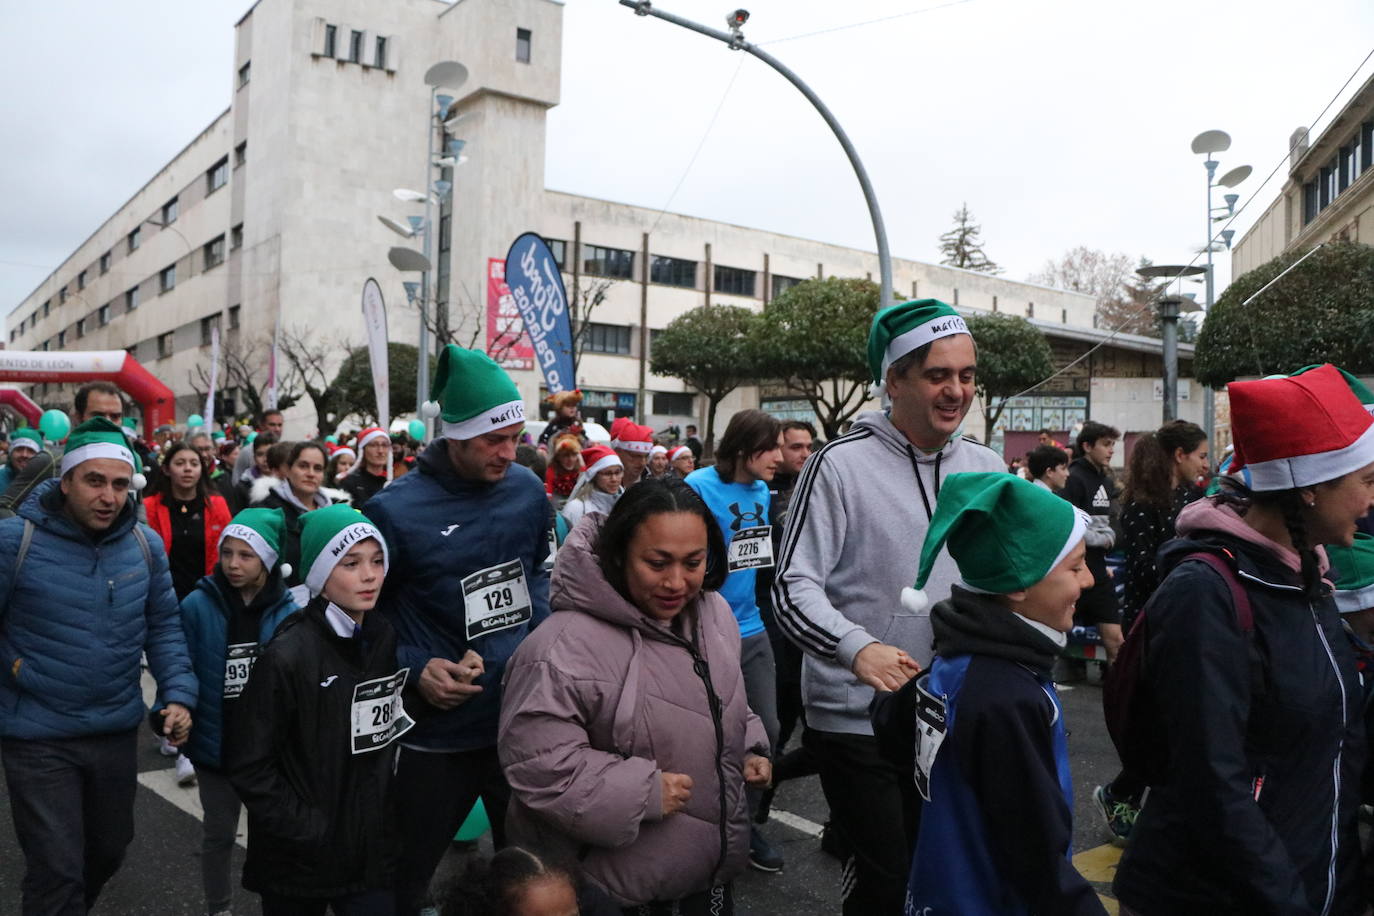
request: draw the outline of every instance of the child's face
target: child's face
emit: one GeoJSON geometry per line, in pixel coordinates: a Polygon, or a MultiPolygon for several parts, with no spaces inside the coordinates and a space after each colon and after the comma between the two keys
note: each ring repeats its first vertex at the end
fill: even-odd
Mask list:
{"type": "Polygon", "coordinates": [[[1039,582],[1027,589],[1022,600],[1011,604],[1014,611],[1062,632],[1072,630],[1075,605],[1082,592],[1093,585],[1094,580],[1086,565],[1085,556],[1086,542],[1081,540],[1077,546],[1039,582]]]}
{"type": "Polygon", "coordinates": [[[370,538],[351,547],[335,566],[325,584],[323,591],[324,596],[346,612],[358,614],[371,610],[375,606],[384,578],[383,550],[375,538],[370,538]]]}
{"type": "Polygon", "coordinates": [[[577,916],[579,909],[574,889],[568,881],[561,876],[551,876],[529,883],[523,890],[512,911],[517,916],[577,916]]]}
{"type": "Polygon", "coordinates": [[[221,545],[219,555],[221,568],[230,585],[236,590],[253,585],[261,586],[265,580],[266,571],[262,560],[245,541],[234,537],[226,537],[221,545]]]}

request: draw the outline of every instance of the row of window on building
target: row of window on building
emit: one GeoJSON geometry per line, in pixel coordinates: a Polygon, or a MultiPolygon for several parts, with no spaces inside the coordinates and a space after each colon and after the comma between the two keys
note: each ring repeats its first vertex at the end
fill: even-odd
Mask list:
{"type": "Polygon", "coordinates": [[[1362,123],[1355,131],[1350,141],[1339,148],[1334,158],[1318,169],[1317,174],[1303,185],[1302,193],[1304,226],[1310,223],[1343,192],[1374,164],[1374,119],[1362,123]]]}
{"type": "MultiPolygon", "coordinates": [[[[84,291],[94,269],[100,277],[109,273],[114,261],[114,248],[100,255],[95,264],[79,271],[74,280],[75,291],[84,291]]],[[[205,172],[206,197],[228,184],[229,156],[226,155],[205,172]]],[[[54,301],[50,299],[45,301],[10,331],[10,341],[14,342],[18,335],[27,328],[32,329],[40,319],[49,315],[54,301]]],[[[180,194],[165,202],[160,209],[158,218],[143,221],[164,229],[178,220],[180,194]]],[[[205,269],[216,266],[224,260],[225,235],[222,235],[203,246],[205,269]]],[[[125,238],[125,257],[140,249],[143,239],[143,223],[139,223],[125,238]]],[[[236,145],[234,153],[235,168],[246,163],[247,141],[236,145]]],[[[60,288],[57,295],[57,305],[65,305],[70,296],[72,283],[67,283],[60,288]]],[[[231,229],[233,249],[242,245],[242,223],[231,229]]],[[[164,292],[175,284],[175,265],[160,272],[165,275],[170,270],[171,285],[164,286],[164,292]]]]}
{"type": "MultiPolygon", "coordinates": [[[[636,251],[584,244],[581,271],[585,275],[616,279],[634,279],[636,251]]],[[[658,255],[650,255],[649,282],[657,284],[690,289],[698,288],[698,261],[658,255]]],[[[716,292],[752,297],[759,295],[758,271],[712,264],[712,289],[716,292]]],[[[803,281],[798,278],[771,274],[771,299],[803,281]]],[[[545,239],[559,267],[566,271],[567,242],[559,239],[545,239]]]]}

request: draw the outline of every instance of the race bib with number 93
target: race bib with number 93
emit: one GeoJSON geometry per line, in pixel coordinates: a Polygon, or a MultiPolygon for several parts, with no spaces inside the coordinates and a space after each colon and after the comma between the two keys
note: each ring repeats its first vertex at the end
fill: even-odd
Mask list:
{"type": "Polygon", "coordinates": [[[260,651],[259,643],[241,643],[227,646],[224,675],[223,698],[228,699],[239,697],[248,681],[254,663],[260,651]]]}

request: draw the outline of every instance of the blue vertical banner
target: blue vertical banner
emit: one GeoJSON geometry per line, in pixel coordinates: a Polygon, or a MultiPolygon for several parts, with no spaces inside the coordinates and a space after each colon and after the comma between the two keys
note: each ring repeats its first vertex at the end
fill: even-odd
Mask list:
{"type": "Polygon", "coordinates": [[[509,249],[505,264],[505,279],[535,351],[535,357],[542,371],[550,394],[575,388],[572,337],[567,296],[558,263],[539,234],[527,232],[518,237],[509,249]]]}

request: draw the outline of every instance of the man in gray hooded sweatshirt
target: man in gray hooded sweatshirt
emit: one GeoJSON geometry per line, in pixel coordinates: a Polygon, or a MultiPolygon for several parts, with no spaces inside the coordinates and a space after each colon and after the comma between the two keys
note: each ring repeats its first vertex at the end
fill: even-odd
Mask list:
{"type": "MultiPolygon", "coordinates": [[[[875,316],[868,343],[870,369],[888,408],[859,415],[851,431],[826,445],[807,462],[795,490],[777,564],[773,607],[782,630],[806,652],[802,678],[807,727],[802,742],[816,757],[834,828],[852,851],[841,876],[845,916],[901,914],[915,827],[904,822],[903,794],[913,787],[879,751],[867,711],[875,690],[895,690],[932,659],[933,639],[928,610],[912,614],[902,607],[899,594],[917,572],[920,551],[945,475],[967,471],[1006,471],[1000,455],[958,432],[975,395],[976,349],[965,322],[951,306],[930,298],[889,306],[875,316]]],[[[926,583],[932,604],[947,598],[959,572],[946,551],[941,552],[926,583]]]]}

